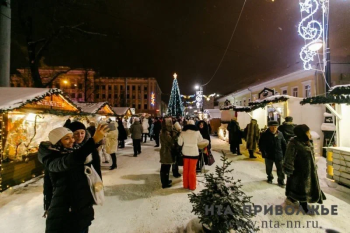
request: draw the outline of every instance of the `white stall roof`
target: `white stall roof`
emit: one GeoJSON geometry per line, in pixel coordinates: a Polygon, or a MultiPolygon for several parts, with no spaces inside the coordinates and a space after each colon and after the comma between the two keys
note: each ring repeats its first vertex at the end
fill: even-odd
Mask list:
{"type": "Polygon", "coordinates": [[[220,109],[206,109],[206,112],[207,110],[209,114],[211,119],[212,119],[216,118],[221,119],[221,113],[220,109]]]}
{"type": "MultiPolygon", "coordinates": [[[[19,108],[23,106],[28,103],[35,101],[38,101],[44,98],[49,95],[56,94],[60,94],[64,96],[63,92],[59,89],[55,88],[36,88],[14,87],[0,87],[0,110],[10,110],[19,108]]],[[[70,99],[63,97],[68,101],[75,107],[76,107],[71,101],[70,99]]]]}
{"type": "Polygon", "coordinates": [[[129,107],[112,107],[113,110],[116,114],[120,116],[121,115],[125,115],[129,109],[129,107]]]}
{"type": "Polygon", "coordinates": [[[95,114],[103,107],[105,106],[103,105],[109,104],[106,102],[99,102],[95,103],[75,103],[81,110],[83,112],[95,114]]]}

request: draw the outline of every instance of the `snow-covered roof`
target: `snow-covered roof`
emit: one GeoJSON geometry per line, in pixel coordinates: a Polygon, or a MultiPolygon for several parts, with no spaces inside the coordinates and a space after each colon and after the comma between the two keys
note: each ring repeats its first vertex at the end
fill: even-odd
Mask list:
{"type": "Polygon", "coordinates": [[[286,98],[286,99],[293,98],[292,96],[286,95],[275,95],[262,99],[258,99],[254,101],[250,102],[254,104],[255,103],[267,102],[272,101],[279,99],[286,98]]]}
{"type": "Polygon", "coordinates": [[[86,113],[97,114],[99,110],[100,110],[106,105],[108,105],[108,102],[98,102],[96,103],[75,103],[81,110],[81,111],[86,113]]]}
{"type": "Polygon", "coordinates": [[[209,114],[211,119],[218,118],[220,119],[221,117],[221,113],[220,109],[206,109],[206,110],[209,114]]]}
{"type": "Polygon", "coordinates": [[[115,115],[125,115],[129,109],[129,107],[112,107],[113,111],[117,114],[115,115]]]}
{"type": "Polygon", "coordinates": [[[35,102],[53,94],[61,94],[63,98],[75,107],[77,107],[69,98],[65,97],[63,92],[59,89],[55,88],[37,88],[17,87],[0,87],[0,111],[5,111],[12,110],[20,108],[29,103],[35,102]]]}
{"type": "Polygon", "coordinates": [[[330,88],[330,91],[333,91],[334,89],[345,88],[349,88],[350,90],[350,84],[345,84],[347,85],[337,85],[330,88]]]}

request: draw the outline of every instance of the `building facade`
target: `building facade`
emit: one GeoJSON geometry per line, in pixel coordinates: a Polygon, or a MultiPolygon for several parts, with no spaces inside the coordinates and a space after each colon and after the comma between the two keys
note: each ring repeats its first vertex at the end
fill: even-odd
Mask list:
{"type": "MultiPolygon", "coordinates": [[[[253,86],[250,86],[245,89],[234,92],[224,96],[216,100],[220,106],[224,105],[225,100],[229,100],[231,104],[234,104],[238,106],[248,106],[250,102],[259,99],[259,93],[266,88],[273,90],[277,94],[284,95],[288,95],[301,98],[305,98],[325,94],[326,90],[325,78],[321,72],[316,72],[313,70],[299,70],[301,71],[294,72],[287,75],[275,78],[253,86]]],[[[336,64],[332,64],[332,74],[330,86],[341,85],[350,83],[350,64],[336,64]]]]}
{"type": "Polygon", "coordinates": [[[262,83],[230,94],[222,97],[218,99],[219,105],[222,106],[226,100],[229,100],[231,104],[234,104],[238,106],[248,106],[250,102],[259,99],[259,93],[266,88],[273,90],[276,94],[287,95],[303,98],[314,96],[319,93],[321,88],[318,84],[315,78],[315,71],[303,71],[305,70],[296,72],[271,80],[262,83]]]}
{"type": "Polygon", "coordinates": [[[158,84],[156,79],[153,77],[147,78],[137,77],[100,77],[95,79],[94,92],[94,97],[95,101],[108,101],[112,106],[117,107],[121,107],[126,106],[131,108],[135,108],[136,113],[148,113],[156,115],[160,114],[161,108],[161,90],[158,84]]]}
{"type": "MultiPolygon", "coordinates": [[[[161,90],[155,78],[153,77],[99,77],[96,72],[90,69],[76,69],[72,70],[68,67],[49,67],[38,69],[43,83],[46,87],[58,88],[65,92],[73,101],[80,102],[102,102],[107,101],[112,107],[126,107],[135,108],[136,113],[147,113],[155,115],[161,115],[161,90]],[[51,82],[52,78],[58,76],[51,82]]],[[[11,75],[11,86],[16,87],[28,87],[33,86],[29,69],[17,69],[18,73],[11,75]]]]}

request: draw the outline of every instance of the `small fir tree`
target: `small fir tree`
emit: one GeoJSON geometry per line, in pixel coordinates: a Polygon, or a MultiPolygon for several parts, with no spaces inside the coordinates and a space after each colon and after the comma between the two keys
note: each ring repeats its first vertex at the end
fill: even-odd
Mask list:
{"type": "Polygon", "coordinates": [[[193,207],[192,212],[198,216],[200,221],[204,225],[209,226],[212,232],[225,233],[234,230],[237,232],[245,233],[250,232],[255,232],[259,230],[251,219],[255,215],[247,210],[246,212],[245,206],[251,206],[254,204],[250,202],[251,197],[246,195],[241,189],[242,185],[240,180],[234,181],[233,177],[226,176],[234,170],[229,168],[232,162],[228,160],[222,150],[223,155],[221,156],[221,160],[223,163],[222,167],[216,166],[215,174],[204,174],[205,179],[204,183],[206,187],[197,194],[193,193],[189,194],[190,201],[193,207]]]}
{"type": "Polygon", "coordinates": [[[168,107],[167,115],[172,116],[177,116],[175,117],[182,116],[183,116],[184,112],[184,107],[182,102],[179,88],[177,80],[177,76],[175,72],[174,77],[173,83],[172,85],[172,89],[169,102],[168,107]]]}

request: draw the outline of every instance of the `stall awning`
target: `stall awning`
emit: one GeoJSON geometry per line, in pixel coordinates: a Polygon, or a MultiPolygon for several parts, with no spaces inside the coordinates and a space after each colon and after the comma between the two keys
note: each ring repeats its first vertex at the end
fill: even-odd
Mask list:
{"type": "Polygon", "coordinates": [[[67,97],[63,95],[65,94],[59,89],[55,88],[35,88],[13,87],[0,87],[0,112],[5,112],[15,110],[21,108],[25,108],[47,110],[58,110],[78,112],[77,106],[67,97]]]}
{"type": "Polygon", "coordinates": [[[109,102],[99,102],[95,103],[76,103],[76,105],[80,108],[82,112],[92,114],[111,115],[115,115],[115,113],[112,108],[108,103],[109,102]]]}
{"type": "MultiPolygon", "coordinates": [[[[116,114],[116,115],[120,116],[127,115],[128,111],[129,110],[131,109],[128,107],[114,107],[112,108],[113,110],[116,114]]],[[[130,111],[130,115],[131,115],[131,111],[130,111]]]]}

